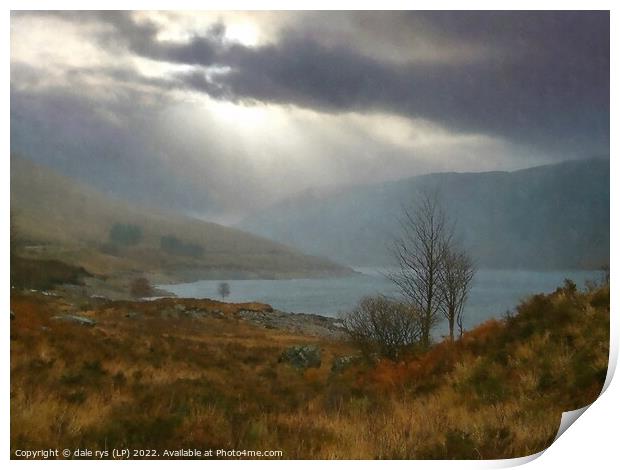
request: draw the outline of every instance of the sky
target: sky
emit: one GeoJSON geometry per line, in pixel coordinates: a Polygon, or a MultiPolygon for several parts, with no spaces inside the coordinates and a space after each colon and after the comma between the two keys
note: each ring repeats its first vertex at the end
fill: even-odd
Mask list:
{"type": "Polygon", "coordinates": [[[387,181],[431,172],[509,170],[573,159],[609,156],[609,12],[429,12],[173,12],[112,11],[98,12],[28,12],[11,13],[11,152],[42,163],[115,196],[230,224],[247,214],[305,190],[327,191],[352,185],[387,181]]]}

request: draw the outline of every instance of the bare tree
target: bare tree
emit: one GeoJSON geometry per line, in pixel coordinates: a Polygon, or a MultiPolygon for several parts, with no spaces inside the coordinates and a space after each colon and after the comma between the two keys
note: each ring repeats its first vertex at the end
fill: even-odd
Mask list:
{"type": "Polygon", "coordinates": [[[388,274],[388,278],[395,283],[414,308],[421,316],[421,342],[425,348],[430,346],[432,329],[437,322],[443,299],[441,292],[441,281],[445,255],[452,238],[452,229],[448,226],[444,212],[439,203],[437,192],[423,191],[413,209],[404,208],[404,215],[400,222],[401,226],[402,236],[394,242],[393,253],[400,266],[396,271],[388,274]]]}
{"type": "Polygon", "coordinates": [[[228,296],[230,295],[230,287],[228,283],[226,282],[221,282],[218,286],[218,292],[220,296],[224,299],[228,296]]]}
{"type": "Polygon", "coordinates": [[[453,246],[448,248],[445,254],[443,264],[443,268],[440,272],[440,291],[442,299],[441,310],[448,322],[449,330],[450,340],[454,342],[454,334],[455,320],[459,329],[459,335],[462,336],[463,330],[463,312],[465,303],[467,299],[475,272],[475,268],[471,259],[466,252],[453,246]]]}
{"type": "Polygon", "coordinates": [[[356,308],[346,314],[343,319],[343,324],[349,336],[362,350],[364,354],[369,355],[375,352],[394,360],[398,358],[403,348],[419,343],[421,331],[420,317],[416,311],[412,309],[410,305],[391,300],[383,296],[364,297],[359,303],[356,308]]]}

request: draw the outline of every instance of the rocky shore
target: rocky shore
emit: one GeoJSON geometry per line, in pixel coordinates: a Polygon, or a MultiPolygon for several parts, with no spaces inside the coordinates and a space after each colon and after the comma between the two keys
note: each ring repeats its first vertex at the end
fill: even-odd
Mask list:
{"type": "Polygon", "coordinates": [[[341,339],[345,337],[345,331],[342,323],[339,319],[327,317],[315,314],[291,313],[274,310],[270,312],[266,311],[247,311],[243,310],[238,313],[238,316],[254,324],[262,326],[266,328],[284,330],[299,334],[313,336],[318,336],[336,339],[341,339]]]}
{"type": "Polygon", "coordinates": [[[162,296],[145,299],[131,299],[110,294],[99,287],[93,290],[91,286],[63,286],[57,289],[47,291],[27,290],[28,294],[49,299],[53,298],[64,304],[63,317],[58,316],[57,320],[74,321],[83,314],[79,310],[88,310],[92,321],[96,322],[101,316],[131,319],[154,317],[173,319],[178,318],[223,318],[235,319],[268,329],[285,331],[295,334],[333,339],[344,339],[346,335],[341,319],[308,313],[291,313],[273,309],[271,305],[257,302],[231,303],[208,299],[178,298],[161,291],[162,296]]]}

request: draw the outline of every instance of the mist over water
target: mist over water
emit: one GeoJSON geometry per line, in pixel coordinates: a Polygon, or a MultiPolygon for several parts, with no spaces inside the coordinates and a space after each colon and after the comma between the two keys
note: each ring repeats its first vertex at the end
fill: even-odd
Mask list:
{"type": "MultiPolygon", "coordinates": [[[[209,280],[180,284],[157,286],[181,297],[206,298],[219,299],[218,286],[220,282],[227,282],[230,286],[231,293],[225,300],[231,302],[257,301],[267,303],[279,310],[297,313],[314,313],[335,317],[353,308],[363,296],[378,294],[396,297],[400,295],[398,289],[384,276],[391,268],[355,267],[359,275],[350,277],[310,279],[270,280],[209,280]]],[[[534,294],[551,292],[563,283],[566,278],[572,279],[582,289],[587,280],[601,280],[601,271],[553,271],[497,270],[481,269],[476,274],[468,302],[465,307],[465,327],[469,329],[491,318],[500,318],[507,310],[514,311],[520,301],[534,294]]],[[[447,325],[443,322],[435,329],[435,336],[447,333],[447,325]]]]}

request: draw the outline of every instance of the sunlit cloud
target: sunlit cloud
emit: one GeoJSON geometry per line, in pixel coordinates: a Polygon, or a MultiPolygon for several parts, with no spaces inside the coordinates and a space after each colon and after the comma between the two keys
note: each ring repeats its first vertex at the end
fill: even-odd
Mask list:
{"type": "Polygon", "coordinates": [[[113,174],[120,166],[144,172],[144,191],[150,191],[152,180],[163,182],[158,195],[195,213],[241,214],[307,188],[322,188],[395,179],[435,171],[476,171],[520,168],[564,159],[596,156],[608,149],[608,38],[604,15],[586,14],[576,17],[550,14],[471,14],[459,19],[447,13],[281,12],[27,12],[11,14],[12,146],[71,173],[78,169],[112,192],[135,194],[139,186],[96,176],[96,172],[113,174]],[[562,22],[579,20],[582,27],[568,33],[562,22]],[[54,116],[43,127],[41,116],[54,116]]]}

